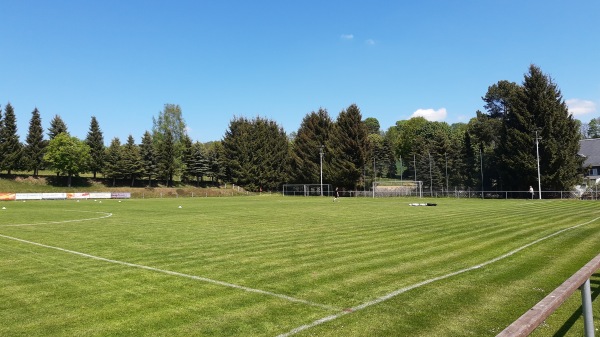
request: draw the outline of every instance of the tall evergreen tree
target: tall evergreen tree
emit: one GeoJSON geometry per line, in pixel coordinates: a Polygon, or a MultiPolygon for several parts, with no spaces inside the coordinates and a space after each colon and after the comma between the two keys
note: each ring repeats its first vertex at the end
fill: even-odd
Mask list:
{"type": "Polygon", "coordinates": [[[152,186],[152,179],[157,176],[158,172],[158,161],[157,156],[152,138],[151,132],[146,131],[143,136],[140,146],[140,151],[142,167],[142,173],[148,180],[148,187],[152,186]]]}
{"type": "Polygon", "coordinates": [[[43,137],[43,129],[40,114],[36,107],[33,112],[30,120],[28,133],[26,139],[25,152],[26,168],[33,171],[34,176],[38,176],[39,169],[43,167],[43,158],[47,144],[43,137]]]}
{"type": "Polygon", "coordinates": [[[89,165],[90,169],[93,174],[93,178],[95,179],[98,172],[101,172],[104,164],[105,147],[104,142],[103,134],[101,130],[98,122],[95,116],[92,116],[88,133],[86,138],[86,142],[90,148],[91,161],[89,165]]]}
{"type": "Polygon", "coordinates": [[[4,123],[2,111],[1,106],[0,107],[0,162],[1,164],[4,160],[4,154],[2,150],[1,152],[1,148],[4,141],[2,138],[2,134],[1,130],[3,129],[3,123],[4,123]]]}
{"type": "Polygon", "coordinates": [[[48,129],[48,135],[50,140],[51,140],[61,133],[68,133],[68,131],[67,127],[65,123],[59,115],[55,115],[51,121],[50,123],[50,127],[48,129]]]}
{"type": "Polygon", "coordinates": [[[336,186],[353,189],[357,188],[361,181],[367,160],[369,149],[366,126],[362,121],[362,117],[359,109],[354,103],[338,115],[331,134],[326,146],[328,167],[328,172],[336,186]]]}
{"type": "Polygon", "coordinates": [[[122,158],[123,165],[123,172],[125,176],[129,177],[130,181],[130,185],[132,188],[135,184],[135,179],[141,175],[143,171],[142,168],[142,160],[139,147],[135,143],[135,141],[132,135],[129,135],[127,141],[123,147],[122,151],[123,159],[122,158]]]}
{"type": "Polygon", "coordinates": [[[225,166],[223,142],[222,141],[218,141],[207,144],[208,148],[208,163],[209,169],[207,174],[213,182],[218,182],[226,177],[226,173],[225,166]]]}
{"type": "Polygon", "coordinates": [[[185,133],[181,141],[181,148],[182,150],[181,155],[183,167],[182,172],[182,181],[189,181],[196,176],[194,173],[194,166],[193,147],[193,143],[190,137],[185,133]]]}
{"type": "Polygon", "coordinates": [[[552,191],[568,190],[578,181],[578,177],[581,171],[582,158],[577,155],[580,137],[577,124],[569,113],[560,91],[557,86],[549,76],[542,73],[541,69],[535,65],[531,65],[528,72],[524,77],[523,90],[504,125],[501,157],[505,184],[512,190],[525,190],[531,185],[537,185],[537,168],[536,135],[539,142],[539,150],[540,172],[542,189],[552,191]]]}
{"type": "Polygon", "coordinates": [[[244,186],[250,190],[257,191],[261,189],[275,189],[288,179],[287,173],[288,171],[289,145],[287,137],[282,128],[272,121],[260,118],[250,121],[244,118],[236,118],[230,122],[229,128],[225,135],[223,142],[224,160],[226,161],[227,175],[234,183],[244,186]]]}
{"type": "Polygon", "coordinates": [[[9,102],[5,108],[4,118],[1,125],[0,132],[0,150],[3,154],[2,160],[0,163],[0,170],[6,170],[9,175],[12,171],[21,168],[22,164],[22,148],[17,131],[16,117],[12,106],[9,102]]]}
{"type": "Polygon", "coordinates": [[[328,138],[333,126],[333,122],[325,109],[319,109],[318,112],[312,112],[305,116],[294,139],[292,149],[291,171],[293,176],[293,180],[298,183],[320,183],[321,165],[321,151],[324,151],[324,147],[327,142],[328,138]]]}
{"type": "Polygon", "coordinates": [[[194,142],[191,148],[190,154],[186,162],[187,172],[190,177],[194,177],[196,181],[197,185],[202,181],[203,181],[203,177],[208,175],[210,171],[209,161],[202,144],[199,142],[194,142]]]}
{"type": "Polygon", "coordinates": [[[181,164],[181,159],[177,156],[182,152],[178,150],[178,146],[175,142],[173,132],[166,129],[162,135],[162,139],[158,142],[157,149],[158,167],[159,175],[163,177],[166,181],[166,186],[173,186],[174,181],[174,177],[181,164]]]}
{"type": "Polygon", "coordinates": [[[105,176],[112,179],[112,186],[114,187],[116,184],[116,179],[124,177],[126,169],[125,168],[123,146],[122,148],[120,140],[118,137],[114,137],[111,142],[108,148],[106,148],[104,172],[105,176]]]}

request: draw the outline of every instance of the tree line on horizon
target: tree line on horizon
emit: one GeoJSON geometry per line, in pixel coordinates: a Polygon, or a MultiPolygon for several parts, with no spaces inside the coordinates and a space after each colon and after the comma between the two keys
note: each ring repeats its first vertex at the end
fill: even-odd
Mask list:
{"type": "MultiPolygon", "coordinates": [[[[199,184],[206,178],[213,182],[232,182],[252,191],[277,190],[285,183],[320,183],[322,175],[323,183],[350,190],[369,188],[374,180],[381,178],[424,181],[424,187],[434,190],[462,189],[485,190],[526,190],[537,182],[537,154],[542,185],[546,191],[568,190],[581,181],[583,159],[578,154],[582,125],[570,115],[557,84],[536,65],[531,65],[521,84],[503,80],[491,85],[483,98],[485,111],[480,111],[467,123],[432,122],[420,117],[399,121],[387,130],[381,130],[378,120],[372,117],[363,119],[360,109],[355,103],[341,111],[335,120],[322,108],[305,115],[298,130],[288,135],[275,121],[259,117],[253,118],[233,117],[222,140],[207,143],[193,142],[186,132],[186,125],[179,105],[167,103],[154,121],[152,130],[145,132],[138,144],[130,134],[124,144],[117,136],[106,146],[97,118],[92,116],[87,136],[83,141],[70,135],[63,120],[57,115],[51,120],[46,139],[37,107],[32,114],[25,143],[21,143],[17,134],[15,111],[9,102],[0,112],[0,171],[10,172],[21,170],[31,171],[35,177],[41,169],[49,169],[69,178],[84,173],[100,174],[113,182],[129,180],[131,187],[143,180],[145,186],[152,186],[160,182],[172,187],[175,180],[199,184]]],[[[586,130],[600,133],[591,122],[586,130]]]]}

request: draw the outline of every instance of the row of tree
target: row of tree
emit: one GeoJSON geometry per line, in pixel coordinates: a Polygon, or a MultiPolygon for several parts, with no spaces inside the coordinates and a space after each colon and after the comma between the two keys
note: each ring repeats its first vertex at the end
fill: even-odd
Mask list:
{"type": "Polygon", "coordinates": [[[537,182],[537,161],[539,152],[541,180],[545,190],[564,190],[570,188],[580,180],[583,159],[579,157],[580,124],[570,115],[557,85],[535,65],[531,65],[521,84],[502,80],[490,86],[484,98],[486,112],[476,111],[476,117],[467,123],[448,124],[444,122],[431,122],[420,117],[399,121],[385,132],[374,117],[363,119],[359,108],[354,104],[339,113],[335,122],[324,108],[305,116],[298,130],[289,135],[274,121],[259,117],[252,119],[234,116],[222,141],[206,143],[192,142],[187,133],[180,106],[168,103],[153,121],[153,130],[145,133],[138,145],[130,134],[124,145],[115,137],[107,148],[96,118],[92,117],[89,131],[85,141],[69,136],[65,123],[56,115],[51,122],[48,131],[49,140],[44,140],[39,111],[33,110],[25,145],[19,142],[13,108],[8,103],[0,117],[0,170],[30,169],[35,176],[41,168],[49,168],[69,177],[83,172],[100,173],[113,180],[130,179],[132,185],[139,179],[147,180],[148,185],[161,178],[170,186],[176,177],[189,182],[201,182],[205,176],[214,181],[230,181],[252,190],[277,189],[284,183],[319,183],[322,176],[324,183],[350,189],[367,188],[376,177],[423,181],[431,189],[468,188],[490,190],[523,190],[537,182]]]}

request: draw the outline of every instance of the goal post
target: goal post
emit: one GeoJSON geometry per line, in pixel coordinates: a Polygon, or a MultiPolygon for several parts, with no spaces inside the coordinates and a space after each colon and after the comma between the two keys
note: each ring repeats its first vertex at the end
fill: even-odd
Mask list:
{"type": "Polygon", "coordinates": [[[283,192],[282,190],[284,196],[330,196],[332,192],[330,184],[320,184],[284,184],[283,187],[283,192]]]}
{"type": "Polygon", "coordinates": [[[373,193],[374,197],[390,197],[409,196],[423,198],[423,181],[409,181],[387,180],[383,180],[374,182],[373,193]]]}

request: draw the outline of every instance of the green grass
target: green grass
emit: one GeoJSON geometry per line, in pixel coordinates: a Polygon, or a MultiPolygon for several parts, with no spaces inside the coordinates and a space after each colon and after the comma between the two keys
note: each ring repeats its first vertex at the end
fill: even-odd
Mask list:
{"type": "MultiPolygon", "coordinates": [[[[600,252],[600,209],[595,201],[572,201],[436,199],[437,207],[409,207],[408,203],[428,200],[343,198],[335,204],[330,198],[258,196],[243,198],[194,198],[133,200],[2,202],[0,213],[0,336],[276,336],[332,315],[335,319],[298,332],[297,336],[494,336],[600,252]],[[481,264],[557,232],[590,221],[590,223],[555,235],[494,263],[419,286],[383,301],[376,300],[398,290],[481,264]],[[113,216],[95,220],[72,221],[104,216],[108,212],[113,216]],[[363,303],[377,302],[362,308],[363,303]]],[[[536,332],[535,336],[582,335],[582,319],[574,319],[580,300],[577,293],[536,332]]],[[[592,278],[592,292],[599,293],[600,274],[592,278]]],[[[600,317],[599,304],[595,300],[594,317],[600,317]]]]}

